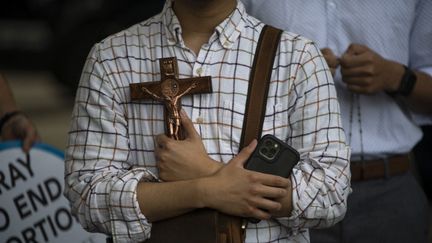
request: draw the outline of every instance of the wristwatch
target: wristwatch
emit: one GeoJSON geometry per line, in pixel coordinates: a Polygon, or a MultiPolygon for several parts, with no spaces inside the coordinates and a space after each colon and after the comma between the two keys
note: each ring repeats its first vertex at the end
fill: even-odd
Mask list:
{"type": "Polygon", "coordinates": [[[411,94],[412,90],[413,90],[417,80],[417,76],[416,75],[411,69],[404,65],[404,73],[400,82],[400,84],[397,90],[392,92],[386,92],[390,95],[398,95],[407,96],[411,94]]]}

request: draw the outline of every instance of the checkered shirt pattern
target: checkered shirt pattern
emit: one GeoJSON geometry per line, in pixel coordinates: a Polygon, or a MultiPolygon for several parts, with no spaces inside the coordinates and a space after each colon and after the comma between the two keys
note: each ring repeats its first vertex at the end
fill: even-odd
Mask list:
{"type": "MultiPolygon", "coordinates": [[[[151,224],[140,211],[136,195],[137,184],[141,181],[158,181],[158,174],[154,152],[154,136],[164,133],[163,104],[153,100],[131,101],[129,84],[160,80],[158,58],[177,56],[180,78],[208,75],[212,77],[213,93],[184,96],[181,105],[194,123],[210,156],[216,160],[226,163],[238,153],[248,87],[248,81],[259,35],[264,24],[246,14],[243,4],[239,2],[232,14],[216,28],[214,33],[197,55],[185,46],[179,22],[172,9],[172,1],[167,1],[163,11],[154,17],[107,38],[93,47],[85,64],[76,97],[66,153],[65,195],[71,202],[73,211],[85,229],[109,234],[118,242],[128,242],[143,241],[150,236],[151,224]]],[[[262,134],[273,134],[298,150],[302,158],[292,172],[293,194],[293,209],[291,217],[277,218],[248,225],[246,242],[309,242],[308,227],[323,227],[331,225],[342,219],[346,210],[346,200],[350,190],[349,149],[345,142],[345,135],[341,125],[339,107],[332,78],[324,59],[313,42],[291,33],[284,32],[274,62],[262,134]]]]}

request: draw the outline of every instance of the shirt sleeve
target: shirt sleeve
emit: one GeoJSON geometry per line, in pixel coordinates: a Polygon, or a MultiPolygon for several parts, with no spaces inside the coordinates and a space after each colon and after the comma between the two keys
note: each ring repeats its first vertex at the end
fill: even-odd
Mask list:
{"type": "Polygon", "coordinates": [[[94,232],[100,232],[110,235],[117,241],[124,239],[130,239],[141,241],[149,236],[151,225],[140,211],[136,196],[136,188],[139,181],[152,181],[156,180],[155,176],[149,171],[141,167],[134,167],[128,162],[129,156],[129,144],[126,114],[125,109],[120,103],[112,84],[107,78],[107,72],[99,55],[99,48],[97,44],[90,53],[85,64],[77,93],[72,116],[65,161],[65,195],[71,203],[73,213],[86,230],[94,232]]]}
{"type": "Polygon", "coordinates": [[[351,191],[350,184],[351,173],[349,164],[350,148],[346,145],[344,132],[341,121],[339,106],[332,77],[324,58],[314,43],[299,39],[291,50],[281,50],[281,52],[294,53],[291,62],[290,77],[293,81],[292,90],[288,96],[290,106],[292,111],[288,118],[291,132],[291,145],[299,151],[301,158],[299,162],[293,170],[291,177],[293,189],[292,197],[293,207],[291,216],[277,219],[281,224],[296,232],[303,228],[328,227],[342,220],[346,212],[348,195],[351,191]]]}
{"type": "Polygon", "coordinates": [[[429,74],[430,76],[432,73],[432,49],[430,48],[432,45],[432,28],[430,24],[432,21],[432,1],[426,0],[420,0],[416,7],[416,11],[415,18],[412,25],[410,40],[410,47],[409,65],[411,68],[420,70],[429,74]]]}
{"type": "MultiPolygon", "coordinates": [[[[410,39],[410,47],[409,66],[413,69],[421,71],[431,76],[432,76],[432,47],[432,28],[430,24],[432,21],[432,1],[422,0],[417,3],[416,10],[415,19],[413,22],[410,39]]],[[[414,122],[419,125],[432,125],[432,115],[423,113],[411,112],[414,122]]]]}

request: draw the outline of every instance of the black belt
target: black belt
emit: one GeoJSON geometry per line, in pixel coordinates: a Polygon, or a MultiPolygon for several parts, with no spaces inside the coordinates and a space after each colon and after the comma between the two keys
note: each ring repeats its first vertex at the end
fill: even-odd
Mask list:
{"type": "Polygon", "coordinates": [[[351,167],[351,181],[362,181],[374,179],[380,179],[402,174],[408,172],[410,168],[410,159],[408,154],[404,154],[390,157],[386,159],[369,160],[359,161],[352,161],[350,165],[351,167]]]}

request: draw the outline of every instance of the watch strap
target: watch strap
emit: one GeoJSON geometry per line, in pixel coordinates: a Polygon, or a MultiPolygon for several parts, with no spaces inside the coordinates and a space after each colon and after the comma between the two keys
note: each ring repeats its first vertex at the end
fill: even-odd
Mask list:
{"type": "Polygon", "coordinates": [[[415,84],[416,84],[417,78],[416,74],[411,69],[404,65],[404,73],[401,79],[399,86],[397,90],[392,92],[386,92],[391,95],[396,95],[409,96],[414,88],[415,84]]]}

